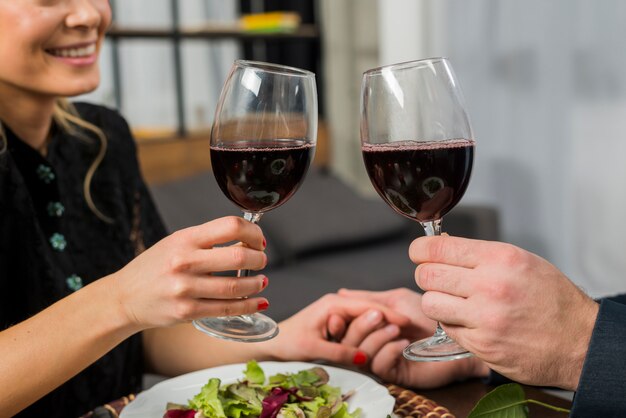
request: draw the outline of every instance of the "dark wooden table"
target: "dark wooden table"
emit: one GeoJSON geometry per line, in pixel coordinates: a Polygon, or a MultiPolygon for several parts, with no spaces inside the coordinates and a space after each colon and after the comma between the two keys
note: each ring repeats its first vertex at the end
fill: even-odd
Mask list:
{"type": "MultiPolygon", "coordinates": [[[[470,380],[465,382],[457,383],[433,390],[414,390],[418,393],[430,399],[447,408],[458,418],[466,417],[479,400],[489,392],[495,388],[484,384],[479,380],[470,380]]],[[[567,409],[571,409],[571,402],[567,400],[547,393],[539,389],[532,387],[524,386],[524,390],[526,395],[526,399],[534,399],[548,404],[567,409]]],[[[565,413],[558,412],[536,405],[529,405],[530,413],[530,417],[553,418],[562,418],[567,417],[565,413]]]]}

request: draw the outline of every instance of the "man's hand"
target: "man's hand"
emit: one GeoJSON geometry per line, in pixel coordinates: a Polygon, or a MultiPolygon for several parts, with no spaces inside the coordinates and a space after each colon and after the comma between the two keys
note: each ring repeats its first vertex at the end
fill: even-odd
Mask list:
{"type": "Polygon", "coordinates": [[[425,291],[421,303],[422,310],[428,317],[441,322],[445,331],[461,345],[486,362],[489,367],[514,380],[528,384],[559,387],[573,391],[577,387],[599,306],[555,267],[542,258],[509,244],[481,241],[446,236],[417,238],[408,250],[412,261],[418,264],[415,274],[417,284],[425,291]]]}

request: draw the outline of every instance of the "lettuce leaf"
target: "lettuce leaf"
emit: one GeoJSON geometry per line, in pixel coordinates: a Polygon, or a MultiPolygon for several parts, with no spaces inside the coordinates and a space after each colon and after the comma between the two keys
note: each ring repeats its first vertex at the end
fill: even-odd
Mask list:
{"type": "Polygon", "coordinates": [[[254,384],[260,385],[264,384],[265,380],[265,375],[263,370],[258,364],[255,360],[250,360],[247,364],[245,372],[244,372],[246,380],[254,384]]]}
{"type": "MultiPolygon", "coordinates": [[[[349,412],[347,404],[342,397],[341,388],[328,385],[328,374],[321,366],[292,373],[277,374],[269,377],[267,385],[265,372],[256,361],[252,360],[246,364],[244,379],[228,385],[221,385],[220,379],[212,378],[188,403],[190,408],[201,413],[205,418],[299,418],[305,416],[309,418],[360,418],[360,411],[349,412]]],[[[181,417],[187,418],[188,414],[181,417]]]]}
{"type": "Polygon", "coordinates": [[[189,401],[190,408],[200,411],[208,418],[227,418],[227,417],[224,411],[222,403],[218,395],[219,393],[220,379],[212,378],[209,381],[194,398],[189,401]]]}
{"type": "Polygon", "coordinates": [[[360,418],[361,416],[361,410],[362,409],[358,408],[356,410],[351,413],[349,413],[347,403],[344,402],[338,412],[333,415],[332,414],[332,418],[360,418]]]}

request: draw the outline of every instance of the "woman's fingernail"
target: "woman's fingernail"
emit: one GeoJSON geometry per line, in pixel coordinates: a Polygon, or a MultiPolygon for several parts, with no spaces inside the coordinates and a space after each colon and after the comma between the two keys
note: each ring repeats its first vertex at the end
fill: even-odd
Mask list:
{"type": "Polygon", "coordinates": [[[399,328],[398,326],[394,324],[389,324],[391,325],[388,325],[384,328],[385,330],[388,334],[393,336],[398,334],[399,332],[399,328]]]}
{"type": "Polygon", "coordinates": [[[269,308],[269,302],[264,300],[258,303],[258,311],[263,311],[269,308]]]}
{"type": "Polygon", "coordinates": [[[267,245],[266,240],[264,237],[262,244],[263,248],[266,248],[267,245]]]}
{"type": "Polygon", "coordinates": [[[378,324],[382,319],[382,313],[376,310],[372,310],[367,313],[366,318],[367,321],[372,324],[378,324]]]}
{"type": "Polygon", "coordinates": [[[366,363],[367,361],[367,356],[364,352],[360,351],[357,351],[353,359],[353,364],[358,365],[362,365],[366,363]]]}
{"type": "Polygon", "coordinates": [[[268,280],[269,281],[267,277],[265,275],[262,280],[262,289],[266,288],[268,284],[268,280]]]}

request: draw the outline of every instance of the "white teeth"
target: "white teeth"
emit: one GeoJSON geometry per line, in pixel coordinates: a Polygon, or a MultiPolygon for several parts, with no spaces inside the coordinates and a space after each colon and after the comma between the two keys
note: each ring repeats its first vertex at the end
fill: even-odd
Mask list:
{"type": "Polygon", "coordinates": [[[53,55],[61,57],[67,57],[76,58],[85,57],[93,55],[96,51],[96,44],[92,44],[86,47],[76,48],[52,49],[48,51],[53,55]]]}

